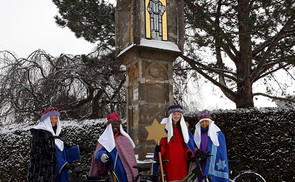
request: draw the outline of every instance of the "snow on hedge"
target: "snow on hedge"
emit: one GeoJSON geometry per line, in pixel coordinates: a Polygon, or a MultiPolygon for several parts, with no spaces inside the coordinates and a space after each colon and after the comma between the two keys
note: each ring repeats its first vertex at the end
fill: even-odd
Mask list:
{"type": "MultiPolygon", "coordinates": [[[[294,133],[295,129],[295,109],[281,108],[271,108],[257,109],[220,110],[216,110],[212,112],[213,119],[223,132],[226,138],[228,153],[229,158],[242,161],[236,165],[235,170],[254,170],[261,174],[268,181],[295,181],[295,137],[294,133]]],[[[36,123],[28,123],[24,124],[13,124],[2,126],[0,133],[0,154],[1,158],[0,163],[0,181],[26,181],[27,174],[31,135],[29,129],[36,125],[36,123]]],[[[62,121],[64,134],[71,145],[80,144],[87,145],[92,151],[88,154],[84,154],[80,160],[74,164],[81,167],[89,168],[90,162],[97,140],[104,130],[106,119],[99,119],[95,120],[73,121],[62,121]]],[[[185,120],[189,123],[190,129],[193,133],[197,118],[197,113],[185,113],[185,120]]],[[[126,121],[123,121],[125,127],[126,121]]]]}

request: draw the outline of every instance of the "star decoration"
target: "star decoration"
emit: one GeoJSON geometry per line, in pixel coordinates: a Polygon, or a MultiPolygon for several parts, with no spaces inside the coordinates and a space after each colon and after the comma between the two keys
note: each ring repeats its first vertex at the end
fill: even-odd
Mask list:
{"type": "Polygon", "coordinates": [[[225,160],[219,160],[217,164],[216,165],[218,166],[218,170],[222,169],[223,171],[224,169],[227,165],[225,164],[225,160]]]}
{"type": "Polygon", "coordinates": [[[153,124],[150,126],[146,126],[145,128],[148,132],[149,133],[147,139],[148,140],[152,140],[156,141],[157,145],[159,143],[162,137],[167,137],[167,133],[165,131],[165,126],[167,125],[163,124],[159,124],[159,122],[155,119],[154,118],[153,124]]]}

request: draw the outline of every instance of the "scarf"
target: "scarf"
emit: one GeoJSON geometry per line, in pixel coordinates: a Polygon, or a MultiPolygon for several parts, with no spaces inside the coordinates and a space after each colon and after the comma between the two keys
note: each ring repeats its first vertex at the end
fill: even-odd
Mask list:
{"type": "Polygon", "coordinates": [[[221,130],[219,128],[218,126],[214,124],[214,121],[208,118],[204,118],[202,119],[197,123],[195,127],[194,138],[195,144],[196,144],[198,148],[200,148],[201,138],[201,127],[200,123],[204,120],[208,120],[209,121],[209,125],[208,134],[209,138],[213,141],[212,142],[215,146],[219,146],[218,135],[217,137],[217,132],[221,130]]]}
{"type": "MultiPolygon", "coordinates": [[[[47,117],[46,119],[40,122],[34,127],[32,128],[37,129],[45,130],[49,132],[54,136],[59,136],[59,135],[61,132],[61,126],[60,121],[58,116],[57,128],[55,133],[52,126],[52,125],[50,121],[50,117],[47,117]]],[[[58,150],[63,151],[64,147],[64,142],[58,138],[55,138],[55,145],[60,149],[58,150]]]]}
{"type": "MultiPolygon", "coordinates": [[[[173,135],[173,127],[172,114],[174,113],[171,113],[168,118],[163,118],[161,122],[161,124],[166,124],[166,127],[165,128],[168,132],[168,138],[167,140],[168,144],[173,135]]],[[[182,113],[181,114],[181,118],[179,122],[180,122],[181,129],[183,137],[185,143],[188,144],[189,140],[189,138],[188,129],[186,124],[182,113]]]]}
{"type": "MultiPolygon", "coordinates": [[[[112,124],[109,124],[103,133],[99,138],[98,141],[103,147],[105,147],[108,152],[111,152],[115,147],[115,141],[113,132],[112,128],[112,124]]],[[[121,124],[120,125],[120,133],[124,136],[128,138],[131,143],[134,149],[135,145],[133,141],[129,135],[125,132],[121,124]]]]}

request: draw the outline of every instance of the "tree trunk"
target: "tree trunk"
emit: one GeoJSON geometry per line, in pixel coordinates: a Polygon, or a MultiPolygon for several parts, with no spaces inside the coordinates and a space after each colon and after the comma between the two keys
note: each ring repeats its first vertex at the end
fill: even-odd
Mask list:
{"type": "Polygon", "coordinates": [[[237,84],[236,107],[239,108],[247,108],[254,107],[253,97],[252,92],[252,86],[253,84],[250,78],[251,72],[252,50],[250,31],[249,18],[250,9],[249,0],[239,0],[238,11],[239,28],[240,52],[239,58],[237,62],[237,76],[238,80],[237,84]]]}
{"type": "Polygon", "coordinates": [[[252,92],[252,84],[250,79],[248,78],[247,77],[244,81],[240,82],[239,82],[238,86],[236,99],[235,104],[236,104],[236,108],[249,108],[254,107],[253,97],[252,92]]]}
{"type": "Polygon", "coordinates": [[[93,98],[92,101],[92,111],[90,117],[89,115],[89,119],[91,119],[102,118],[103,116],[101,110],[102,109],[99,103],[99,99],[100,99],[103,93],[103,89],[100,89],[93,98]]]}

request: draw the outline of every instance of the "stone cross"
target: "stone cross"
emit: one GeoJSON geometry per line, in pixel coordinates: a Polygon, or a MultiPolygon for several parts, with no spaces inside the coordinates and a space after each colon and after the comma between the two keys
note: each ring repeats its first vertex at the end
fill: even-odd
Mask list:
{"type": "Polygon", "coordinates": [[[165,6],[158,0],[150,0],[148,5],[147,8],[148,13],[149,11],[150,17],[150,27],[151,37],[152,39],[161,40],[166,40],[164,39],[163,38],[163,27],[162,18],[165,12],[165,6]]]}

